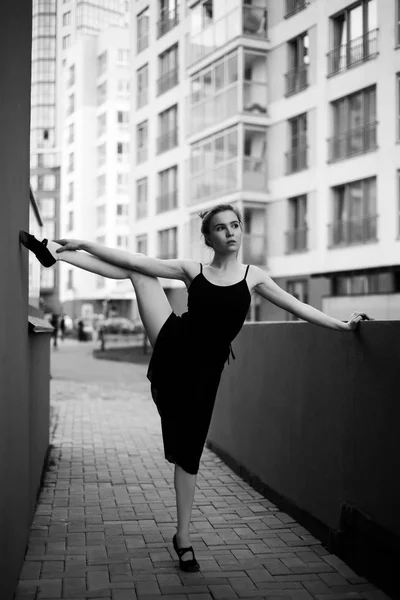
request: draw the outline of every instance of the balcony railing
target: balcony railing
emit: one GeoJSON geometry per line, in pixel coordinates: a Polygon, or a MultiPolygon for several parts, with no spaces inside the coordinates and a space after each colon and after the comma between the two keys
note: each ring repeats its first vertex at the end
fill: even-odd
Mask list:
{"type": "Polygon", "coordinates": [[[157,82],[157,94],[160,95],[171,89],[178,84],[179,76],[179,70],[177,66],[160,77],[157,82]]]}
{"type": "Polygon", "coordinates": [[[157,213],[165,212],[166,211],[171,210],[177,207],[177,200],[178,194],[177,190],[173,190],[170,192],[164,193],[158,196],[156,202],[156,207],[157,213]]]}
{"type": "Polygon", "coordinates": [[[308,230],[307,226],[302,228],[296,228],[286,231],[286,252],[291,253],[307,251],[307,246],[308,230]]]}
{"type": "Polygon", "coordinates": [[[377,137],[376,133],[377,129],[377,122],[374,122],[348,131],[333,137],[328,140],[329,150],[329,161],[335,161],[357,155],[373,150],[377,149],[377,137]]]}
{"type": "Polygon", "coordinates": [[[377,240],[377,224],[378,214],[363,218],[356,218],[336,221],[328,225],[329,231],[329,246],[331,247],[343,245],[348,245],[364,243],[377,240]]]}
{"type": "Polygon", "coordinates": [[[245,264],[250,264],[261,265],[265,266],[267,262],[266,239],[265,234],[260,234],[244,233],[242,240],[242,246],[243,250],[242,259],[245,264]]]}
{"type": "Polygon", "coordinates": [[[305,144],[304,146],[300,146],[286,153],[285,152],[286,160],[286,173],[291,174],[303,170],[307,168],[307,150],[308,148],[305,144]]]}
{"type": "Polygon", "coordinates": [[[368,32],[362,36],[335,48],[328,53],[328,74],[333,75],[341,72],[353,66],[361,63],[377,55],[377,37],[378,29],[375,29],[368,32]]]}
{"type": "Polygon", "coordinates": [[[309,3],[307,0],[286,0],[286,9],[285,18],[288,18],[292,16],[298,12],[306,8],[309,3]]]}
{"type": "Polygon", "coordinates": [[[177,9],[175,9],[164,15],[163,14],[161,19],[157,23],[157,38],[160,38],[173,28],[178,25],[179,21],[179,13],[177,9]]]}
{"type": "Polygon", "coordinates": [[[178,128],[167,132],[161,135],[157,140],[157,153],[159,154],[177,146],[178,144],[178,128]]]}
{"type": "Polygon", "coordinates": [[[289,71],[285,74],[286,82],[286,96],[292,95],[304,89],[308,86],[308,65],[305,64],[301,66],[296,68],[289,71]]]}

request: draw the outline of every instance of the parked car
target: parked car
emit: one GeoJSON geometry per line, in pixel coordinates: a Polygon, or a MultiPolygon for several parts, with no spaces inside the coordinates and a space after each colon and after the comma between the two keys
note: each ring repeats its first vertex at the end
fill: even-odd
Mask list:
{"type": "Polygon", "coordinates": [[[112,317],[103,321],[100,326],[101,331],[107,334],[127,334],[144,333],[144,328],[142,323],[140,320],[134,321],[124,317],[112,317]]]}

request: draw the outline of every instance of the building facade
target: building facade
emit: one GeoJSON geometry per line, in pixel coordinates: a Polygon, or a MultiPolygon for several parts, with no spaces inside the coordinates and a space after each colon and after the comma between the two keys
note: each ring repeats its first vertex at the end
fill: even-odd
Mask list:
{"type": "MultiPolygon", "coordinates": [[[[200,236],[200,220],[196,213],[223,201],[241,208],[245,222],[241,262],[259,265],[285,290],[336,317],[347,319],[353,310],[364,309],[377,318],[399,318],[399,237],[400,101],[400,11],[399,0],[361,0],[357,1],[289,0],[278,2],[263,0],[234,0],[224,3],[208,0],[189,0],[184,3],[140,0],[132,4],[133,58],[133,169],[135,176],[132,193],[136,216],[134,228],[136,250],[159,256],[184,256],[207,261],[210,255],[200,236]]],[[[269,303],[254,299],[248,317],[257,320],[291,319],[291,315],[269,303]]],[[[180,285],[165,280],[167,290],[180,285]]]]}

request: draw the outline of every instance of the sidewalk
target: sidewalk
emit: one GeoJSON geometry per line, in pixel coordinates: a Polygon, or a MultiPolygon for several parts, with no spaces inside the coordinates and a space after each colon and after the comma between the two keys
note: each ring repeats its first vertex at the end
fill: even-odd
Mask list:
{"type": "Polygon", "coordinates": [[[192,516],[191,540],[202,570],[197,573],[182,573],[172,545],[172,537],[176,530],[176,512],[172,465],[164,459],[158,413],[150,397],[145,366],[94,360],[90,355],[94,345],[68,342],[52,353],[52,459],[32,525],[29,544],[15,599],[20,600],[92,599],[131,600],[221,600],[236,598],[263,598],[267,600],[385,600],[389,597],[356,574],[293,520],[245,483],[208,449],[204,450],[199,473],[192,516]]]}

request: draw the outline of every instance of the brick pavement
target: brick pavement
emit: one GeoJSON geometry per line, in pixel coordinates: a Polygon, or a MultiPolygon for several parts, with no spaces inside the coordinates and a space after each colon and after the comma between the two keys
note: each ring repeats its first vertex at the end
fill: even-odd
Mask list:
{"type": "Polygon", "coordinates": [[[172,547],[172,537],[176,530],[176,512],[172,465],[164,459],[158,414],[149,394],[144,365],[128,365],[92,360],[89,347],[76,347],[71,343],[53,354],[52,409],[52,444],[51,459],[32,525],[27,552],[14,600],[85,600],[214,600],[261,598],[268,600],[385,600],[389,597],[355,573],[336,556],[331,554],[305,529],[248,485],[207,448],[203,452],[192,514],[191,540],[201,567],[200,573],[185,573],[180,571],[177,557],[172,547]]]}

